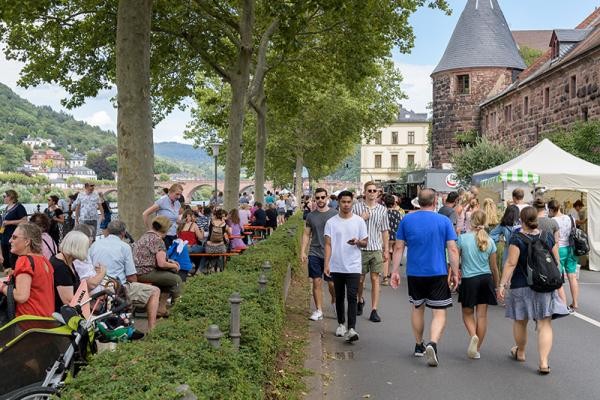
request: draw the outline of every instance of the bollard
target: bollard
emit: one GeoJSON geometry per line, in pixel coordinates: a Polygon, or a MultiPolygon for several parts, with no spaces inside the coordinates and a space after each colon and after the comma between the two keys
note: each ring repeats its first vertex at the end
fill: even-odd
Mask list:
{"type": "Polygon", "coordinates": [[[223,335],[218,326],[219,325],[211,324],[207,329],[204,336],[214,348],[219,348],[220,346],[220,340],[223,335]]]}
{"type": "Polygon", "coordinates": [[[267,274],[271,271],[272,267],[270,261],[267,260],[263,262],[262,267],[264,273],[267,274]]]}
{"type": "Polygon", "coordinates": [[[231,310],[230,331],[229,335],[232,341],[234,347],[237,351],[239,349],[241,333],[240,332],[240,304],[242,300],[241,296],[238,292],[234,292],[229,299],[231,306],[231,310]]]}
{"type": "Polygon", "coordinates": [[[39,203],[37,206],[37,213],[41,213],[41,206],[39,203]]]}
{"type": "Polygon", "coordinates": [[[196,400],[198,399],[196,395],[192,392],[190,387],[186,384],[183,384],[179,386],[174,390],[178,393],[180,393],[183,395],[182,400],[196,400]]]}
{"type": "Polygon", "coordinates": [[[259,291],[260,293],[264,293],[266,289],[267,283],[268,281],[266,276],[263,271],[263,273],[261,273],[258,280],[259,286],[259,291]]]}

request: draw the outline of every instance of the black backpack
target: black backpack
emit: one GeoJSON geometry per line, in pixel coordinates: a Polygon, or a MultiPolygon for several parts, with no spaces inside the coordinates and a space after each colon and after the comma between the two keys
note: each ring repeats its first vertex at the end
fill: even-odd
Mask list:
{"type": "Polygon", "coordinates": [[[528,286],[533,290],[537,292],[551,292],[562,287],[564,280],[557,261],[554,257],[552,250],[547,243],[546,238],[542,238],[543,233],[536,237],[530,237],[519,231],[519,236],[527,246],[527,257],[526,274],[528,286]]]}
{"type": "Polygon", "coordinates": [[[569,216],[571,220],[572,226],[569,238],[570,244],[573,248],[574,256],[584,256],[590,253],[590,249],[589,240],[587,234],[582,230],[577,227],[574,220],[572,216],[569,216]]]}

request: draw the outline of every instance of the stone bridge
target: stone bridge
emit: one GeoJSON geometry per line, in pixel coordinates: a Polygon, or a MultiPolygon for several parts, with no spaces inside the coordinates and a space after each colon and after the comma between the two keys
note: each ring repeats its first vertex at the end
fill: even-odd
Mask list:
{"type": "MultiPolygon", "coordinates": [[[[155,180],[154,187],[157,192],[164,188],[168,188],[175,183],[180,183],[183,187],[183,194],[185,199],[191,199],[194,193],[204,187],[210,188],[212,192],[214,185],[214,180],[206,179],[202,180],[188,180],[161,182],[155,180]]],[[[314,187],[323,187],[331,193],[346,188],[351,189],[360,186],[356,181],[340,181],[322,180],[313,184],[314,187]]],[[[253,180],[240,180],[239,193],[246,192],[251,192],[255,190],[253,180]]],[[[106,194],[117,192],[116,186],[98,186],[97,190],[106,194]]],[[[273,188],[272,182],[267,181],[264,186],[264,190],[276,190],[279,188],[273,188]]],[[[219,191],[223,191],[224,187],[224,181],[220,179],[217,183],[217,187],[219,191]]]]}
{"type": "MultiPolygon", "coordinates": [[[[163,182],[155,181],[154,183],[154,187],[158,192],[164,188],[169,188],[172,184],[177,183],[181,184],[183,187],[183,195],[186,200],[191,199],[194,193],[202,188],[206,187],[211,189],[211,192],[214,188],[215,180],[204,179],[206,180],[187,180],[163,182]]],[[[254,180],[240,180],[239,192],[250,192],[254,191],[254,180]]],[[[105,195],[110,193],[117,192],[117,187],[113,186],[98,186],[97,190],[104,193],[105,195]]],[[[217,187],[219,191],[223,191],[224,187],[224,180],[217,180],[217,187]]],[[[264,186],[264,190],[274,190],[271,182],[267,181],[264,186]]]]}

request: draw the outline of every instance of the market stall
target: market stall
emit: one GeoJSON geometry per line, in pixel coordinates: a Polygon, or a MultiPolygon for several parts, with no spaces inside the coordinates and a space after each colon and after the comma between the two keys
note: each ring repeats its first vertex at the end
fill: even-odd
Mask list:
{"type": "Polygon", "coordinates": [[[503,173],[518,171],[527,172],[528,176],[538,176],[538,182],[534,185],[540,192],[563,191],[573,191],[587,194],[586,204],[587,212],[587,231],[589,236],[591,251],[589,256],[590,262],[589,266],[591,270],[600,271],[600,166],[585,161],[563,150],[547,139],[543,141],[519,156],[503,164],[475,174],[473,178],[474,183],[478,184],[487,179],[500,180],[503,173]]]}

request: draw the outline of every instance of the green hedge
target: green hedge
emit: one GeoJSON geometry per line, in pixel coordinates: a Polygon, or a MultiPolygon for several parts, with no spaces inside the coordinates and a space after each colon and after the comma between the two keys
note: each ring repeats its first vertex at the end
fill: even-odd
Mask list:
{"type": "Polygon", "coordinates": [[[65,399],[176,399],[182,397],[174,389],[181,384],[188,384],[192,392],[200,399],[264,399],[264,385],[270,378],[281,343],[284,314],[282,290],[288,264],[297,265],[302,219],[298,213],[266,240],[249,248],[243,255],[231,258],[224,273],[193,277],[187,281],[183,296],[173,308],[170,319],[160,323],[146,339],[138,342],[119,345],[115,352],[107,351],[95,356],[90,365],[83,370],[73,382],[68,384],[61,397],[65,399]],[[226,335],[229,330],[230,306],[228,299],[235,290],[241,294],[241,348],[236,353],[226,335]],[[208,324],[218,324],[224,335],[219,349],[213,349],[203,336],[208,324]],[[273,267],[268,277],[268,288],[264,294],[258,294],[258,281],[263,260],[269,260],[273,267]],[[291,238],[288,232],[291,227],[297,233],[291,238]]]}

